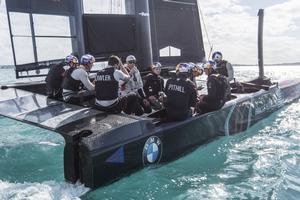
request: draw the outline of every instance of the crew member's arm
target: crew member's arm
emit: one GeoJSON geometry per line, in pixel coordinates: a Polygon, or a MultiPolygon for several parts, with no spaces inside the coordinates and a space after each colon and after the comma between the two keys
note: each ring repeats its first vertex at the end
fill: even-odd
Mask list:
{"type": "Polygon", "coordinates": [[[125,82],[125,83],[129,81],[130,77],[129,75],[124,73],[123,71],[119,70],[115,70],[114,75],[115,80],[119,82],[121,81],[125,82]]]}
{"type": "Polygon", "coordinates": [[[227,78],[228,82],[229,82],[234,79],[234,73],[233,68],[231,64],[232,63],[227,62],[226,66],[228,77],[227,78]]]}
{"type": "Polygon", "coordinates": [[[169,83],[170,79],[168,80],[167,80],[166,84],[163,90],[163,91],[165,94],[166,95],[162,96],[159,97],[161,102],[163,102],[164,106],[167,102],[168,97],[169,93],[168,91],[169,83]]]}
{"type": "Polygon", "coordinates": [[[94,83],[93,85],[89,79],[88,74],[84,69],[79,69],[75,71],[77,72],[76,75],[73,71],[74,76],[77,76],[79,79],[83,84],[86,89],[90,91],[94,91],[95,89],[94,83]]]}
{"type": "Polygon", "coordinates": [[[143,82],[139,71],[138,70],[135,74],[137,79],[137,82],[136,80],[138,90],[137,90],[139,95],[140,95],[141,98],[145,99],[146,97],[145,93],[143,89],[143,82]]]}
{"type": "Polygon", "coordinates": [[[160,91],[163,91],[164,85],[164,79],[160,77],[160,85],[161,83],[160,87],[160,91]]]}
{"type": "Polygon", "coordinates": [[[194,86],[194,85],[191,86],[191,90],[192,92],[191,93],[189,105],[191,107],[195,107],[196,106],[197,98],[197,90],[194,86]]]}
{"type": "Polygon", "coordinates": [[[209,76],[207,82],[207,88],[208,94],[203,97],[203,101],[207,102],[216,101],[217,97],[216,83],[215,82],[216,80],[211,76],[209,76]]]}
{"type": "Polygon", "coordinates": [[[150,83],[148,75],[145,77],[144,76],[145,79],[143,88],[146,95],[148,98],[150,95],[149,88],[150,84],[149,86],[150,83]]]}
{"type": "Polygon", "coordinates": [[[128,71],[127,70],[126,63],[124,66],[120,61],[120,69],[124,74],[129,75],[130,75],[128,71]]]}

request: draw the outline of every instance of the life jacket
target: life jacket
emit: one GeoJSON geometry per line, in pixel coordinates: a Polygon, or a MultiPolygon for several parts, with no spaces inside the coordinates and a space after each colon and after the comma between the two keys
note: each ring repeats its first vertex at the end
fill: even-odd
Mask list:
{"type": "Polygon", "coordinates": [[[211,74],[210,76],[214,81],[217,92],[216,91],[217,97],[216,95],[216,100],[220,100],[224,102],[224,104],[230,95],[230,85],[227,79],[224,75],[218,74],[211,74]]]}
{"type": "Polygon", "coordinates": [[[151,73],[149,73],[144,79],[144,90],[146,94],[147,97],[152,96],[158,96],[158,93],[162,91],[163,91],[163,86],[164,86],[163,82],[164,82],[162,77],[158,75],[151,73]]]}
{"type": "Polygon", "coordinates": [[[60,63],[51,67],[46,78],[46,84],[48,89],[52,90],[56,90],[61,89],[63,80],[64,78],[63,73],[64,75],[65,69],[63,68],[65,65],[65,63],[63,62],[60,63]]]}
{"type": "Polygon", "coordinates": [[[103,100],[113,100],[118,98],[118,92],[119,86],[118,81],[115,80],[114,75],[115,69],[114,67],[110,67],[99,71],[96,76],[95,81],[95,87],[96,95],[96,99],[100,101],[103,100]]]}
{"type": "Polygon", "coordinates": [[[223,60],[218,63],[217,64],[216,72],[219,74],[224,75],[222,76],[228,77],[228,73],[227,68],[226,66],[228,62],[225,60],[223,60]]]}
{"type": "Polygon", "coordinates": [[[172,78],[167,81],[165,89],[165,93],[167,97],[166,106],[165,104],[167,115],[171,118],[178,118],[178,119],[187,117],[190,111],[190,107],[194,107],[196,102],[197,94],[197,92],[192,82],[188,79],[186,80],[178,78],[172,78]]]}
{"type": "Polygon", "coordinates": [[[64,77],[63,83],[62,85],[63,89],[69,90],[77,92],[78,90],[79,92],[82,86],[82,84],[80,80],[76,80],[71,76],[72,72],[77,68],[70,68],[66,71],[65,75],[65,79],[64,77]]]}

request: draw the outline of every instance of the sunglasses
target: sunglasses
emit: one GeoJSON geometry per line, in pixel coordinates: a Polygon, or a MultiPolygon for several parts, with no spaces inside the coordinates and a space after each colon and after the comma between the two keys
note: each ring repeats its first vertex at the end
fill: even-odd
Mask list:
{"type": "Polygon", "coordinates": [[[137,62],[135,61],[128,61],[129,64],[135,64],[137,62]]]}
{"type": "Polygon", "coordinates": [[[161,68],[157,67],[155,67],[151,69],[155,70],[160,71],[161,71],[161,68]]]}

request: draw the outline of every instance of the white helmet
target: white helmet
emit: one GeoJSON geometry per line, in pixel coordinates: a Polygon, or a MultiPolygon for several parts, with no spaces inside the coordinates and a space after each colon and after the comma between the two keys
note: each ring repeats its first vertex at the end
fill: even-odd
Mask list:
{"type": "Polygon", "coordinates": [[[211,61],[209,61],[203,65],[203,69],[211,69],[215,70],[216,68],[216,63],[215,62],[210,60],[211,61]]]}
{"type": "Polygon", "coordinates": [[[190,65],[187,63],[179,63],[176,68],[176,71],[180,73],[188,73],[190,70],[190,65]]]}
{"type": "Polygon", "coordinates": [[[214,52],[212,55],[212,59],[216,62],[218,63],[219,62],[222,60],[222,53],[218,51],[214,52]]]}
{"type": "Polygon", "coordinates": [[[162,67],[161,63],[159,62],[154,62],[152,66],[152,68],[157,68],[161,69],[162,67]]]}
{"type": "Polygon", "coordinates": [[[76,56],[72,55],[68,55],[65,59],[65,63],[70,64],[71,63],[78,64],[78,60],[76,56]]]}
{"type": "Polygon", "coordinates": [[[134,55],[130,55],[126,57],[126,62],[129,63],[131,62],[134,63],[136,62],[136,59],[134,55]]]}
{"type": "Polygon", "coordinates": [[[93,56],[89,54],[86,54],[82,56],[80,61],[82,65],[86,65],[91,64],[95,62],[95,60],[94,56],[93,56]]]}

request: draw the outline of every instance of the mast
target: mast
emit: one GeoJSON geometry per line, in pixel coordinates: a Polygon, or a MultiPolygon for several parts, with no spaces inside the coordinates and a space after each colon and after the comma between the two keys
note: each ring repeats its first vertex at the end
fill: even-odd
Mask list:
{"type": "Polygon", "coordinates": [[[263,27],[264,13],[264,9],[259,9],[258,16],[259,16],[258,27],[258,56],[259,74],[259,79],[264,79],[264,70],[263,53],[263,27]]]}
{"type": "Polygon", "coordinates": [[[140,41],[139,46],[138,48],[140,52],[140,55],[142,59],[140,64],[142,69],[148,69],[152,63],[153,58],[152,51],[152,44],[151,35],[150,20],[149,5],[149,1],[147,0],[136,0],[136,16],[138,23],[138,27],[137,32],[141,42],[140,41]]]}
{"type": "MultiPolygon", "coordinates": [[[[78,54],[79,58],[84,54],[85,54],[85,45],[83,29],[83,23],[82,19],[83,11],[83,7],[82,0],[75,0],[74,4],[74,8],[75,14],[74,13],[75,20],[71,20],[74,22],[71,25],[71,30],[75,28],[76,34],[76,42],[77,46],[75,48],[73,45],[73,51],[76,50],[75,54],[78,54]]],[[[73,44],[74,46],[74,43],[73,44]]]]}

